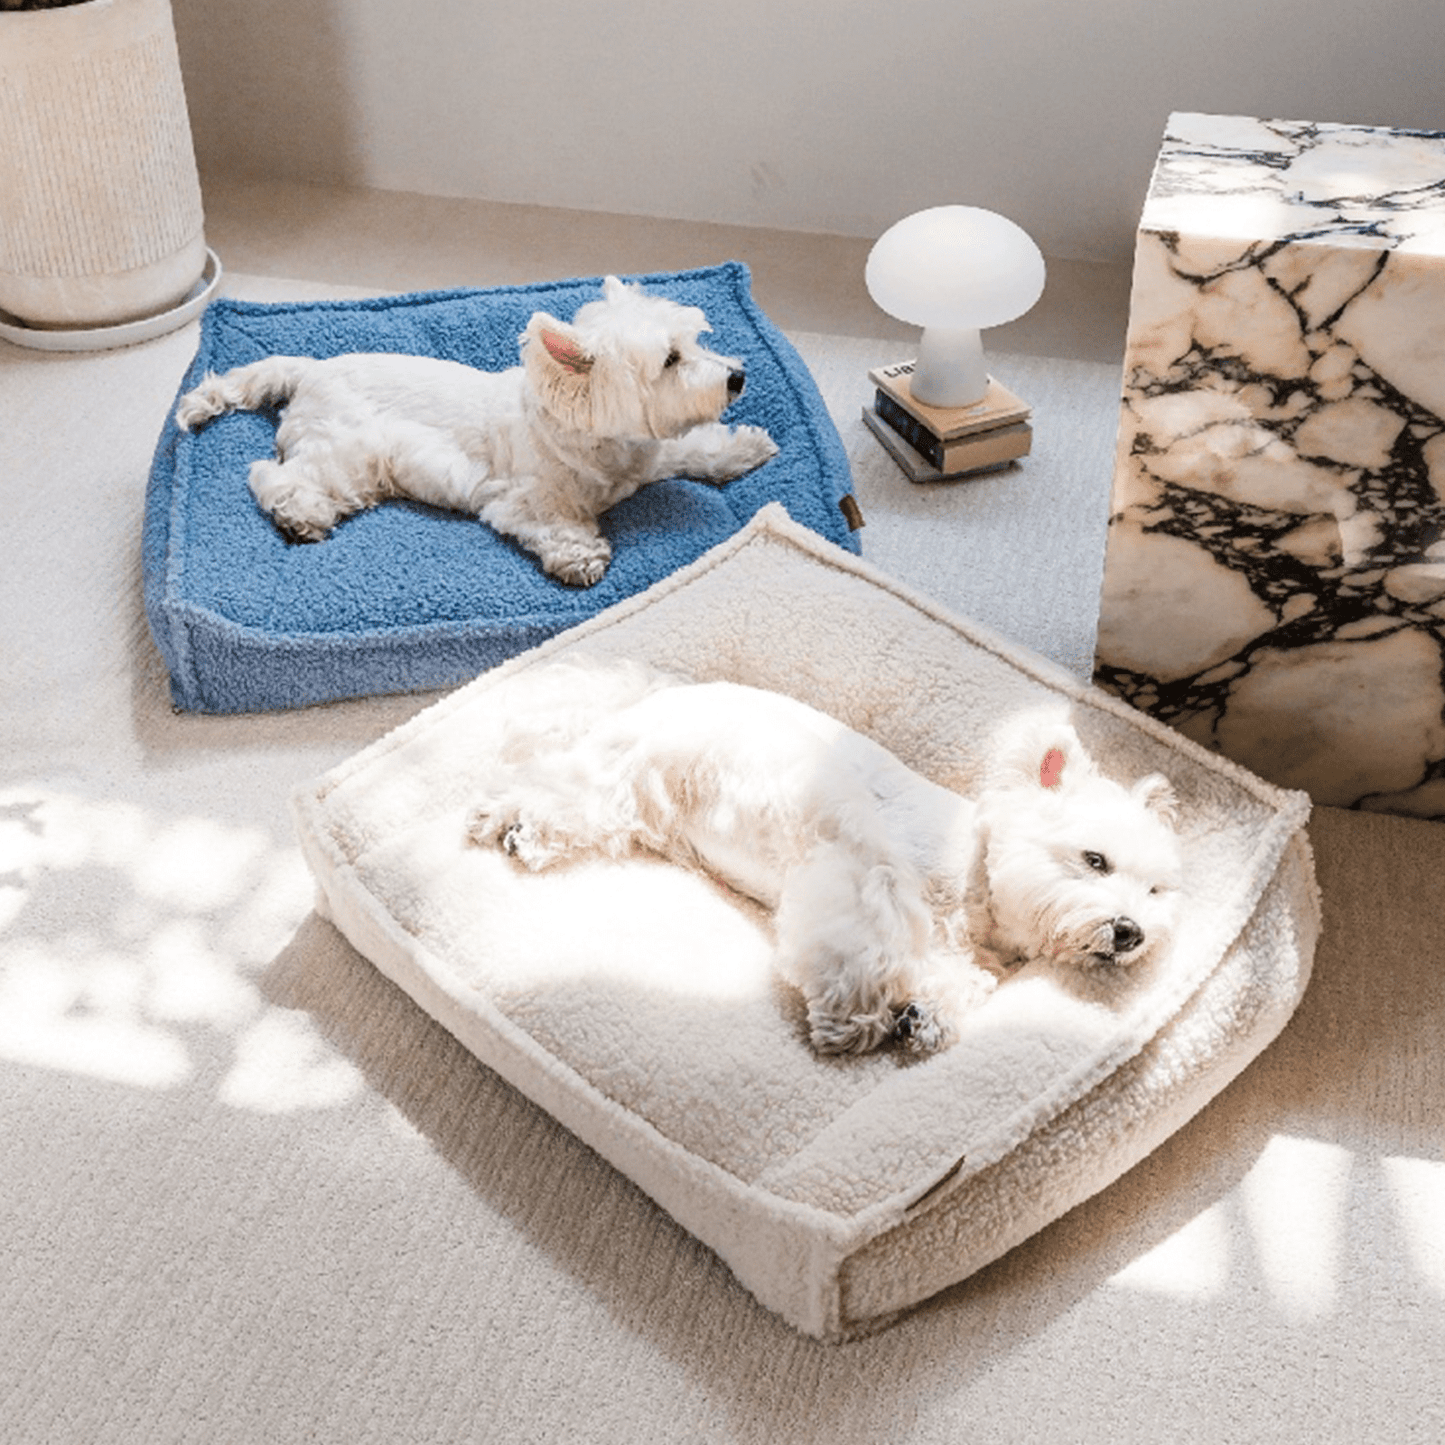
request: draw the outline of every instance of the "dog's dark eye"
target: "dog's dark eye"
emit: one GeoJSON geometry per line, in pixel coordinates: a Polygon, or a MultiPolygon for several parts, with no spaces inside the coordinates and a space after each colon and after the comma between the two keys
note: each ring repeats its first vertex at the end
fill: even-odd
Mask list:
{"type": "Polygon", "coordinates": [[[670,369],[676,366],[680,362],[681,358],[679,351],[673,348],[668,354],[663,364],[665,369],[670,369]]]}
{"type": "Polygon", "coordinates": [[[1109,861],[1103,854],[1093,851],[1086,850],[1080,855],[1088,868],[1102,874],[1108,874],[1113,870],[1109,861]]]}

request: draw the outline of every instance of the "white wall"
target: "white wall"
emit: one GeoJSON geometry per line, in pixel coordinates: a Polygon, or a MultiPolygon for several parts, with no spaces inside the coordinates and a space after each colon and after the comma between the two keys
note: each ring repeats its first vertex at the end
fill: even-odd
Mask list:
{"type": "Polygon", "coordinates": [[[1054,257],[1126,261],[1163,123],[1172,109],[1445,129],[1445,0],[993,0],[484,0],[172,0],[201,170],[258,173],[400,190],[871,237],[906,212],[950,200],[1010,214],[1054,257]]]}

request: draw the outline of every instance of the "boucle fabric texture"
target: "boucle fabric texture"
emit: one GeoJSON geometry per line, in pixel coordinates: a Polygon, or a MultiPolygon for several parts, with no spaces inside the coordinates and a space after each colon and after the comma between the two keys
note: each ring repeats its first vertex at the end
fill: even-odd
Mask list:
{"type": "MultiPolygon", "coordinates": [[[[676,478],[646,488],[603,517],[615,559],[599,585],[579,591],[545,576],[535,558],[474,520],[409,502],[392,502],[348,519],[322,544],[289,545],[253,500],[246,481],[250,463],[274,453],[275,413],[230,413],[195,434],[181,433],[170,415],[159,439],[148,488],[143,544],[146,610],[179,709],[224,713],[286,708],[357,696],[454,685],[644,589],[734,533],[769,501],[783,501],[795,519],[842,546],[858,550],[839,505],[850,484],[846,453],[815,385],[797,352],[753,301],[747,267],[733,262],[709,268],[636,277],[647,290],[704,309],[713,330],[708,344],[746,364],[749,384],[724,420],[764,426],[780,453],[759,469],[722,487],[676,478]]],[[[600,293],[600,278],[535,285],[289,305],[219,300],[204,315],[198,352],[179,389],[184,393],[203,376],[278,353],[327,357],[357,350],[434,355],[496,371],[517,364],[519,335],[538,309],[565,319],[600,293]]]]}
{"type": "Polygon", "coordinates": [[[478,1056],[614,1164],[720,1255],[755,1297],[805,1333],[834,1340],[869,1330],[970,1274],[1118,1177],[1215,1096],[1285,1025],[1307,982],[1320,915],[1305,827],[1308,798],[1272,788],[1041,659],[941,610],[772,508],[684,571],[447,697],[297,794],[295,815],[322,909],[351,943],[478,1056]],[[1066,699],[1082,739],[1106,770],[1128,781],[1156,768],[1170,775],[1180,796],[1189,895],[1177,946],[1155,968],[1080,974],[1031,964],[1004,982],[969,1019],[956,1046],[919,1062],[893,1053],[825,1060],[808,1048],[800,999],[772,978],[768,915],[701,876],[650,858],[584,864],[534,876],[465,841],[465,820],[508,708],[522,703],[533,667],[563,655],[636,658],[696,679],[723,677],[788,693],[834,714],[944,785],[971,790],[995,729],[1012,711],[1066,699]]]}

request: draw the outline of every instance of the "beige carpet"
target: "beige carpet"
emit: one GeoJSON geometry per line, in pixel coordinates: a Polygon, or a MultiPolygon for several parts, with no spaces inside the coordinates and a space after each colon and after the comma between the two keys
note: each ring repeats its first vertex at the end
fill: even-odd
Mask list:
{"type": "MultiPolygon", "coordinates": [[[[128,351],[79,358],[0,350],[0,477],[9,516],[0,550],[4,751],[0,775],[0,1431],[5,1442],[452,1442],[1095,1442],[1425,1442],[1445,1438],[1445,956],[1440,935],[1445,826],[1320,811],[1312,824],[1327,924],[1310,994],[1283,1038],[1207,1111],[1119,1184],[881,1337],[833,1348],[798,1337],[752,1302],[717,1261],[604,1164],[475,1062],[316,919],[284,802],[292,788],[416,711],[427,698],[372,700],[288,715],[220,719],[173,715],[141,611],[138,550],[145,472],[161,420],[196,341],[193,329],[128,351]]],[[[1091,652],[1118,379],[1103,363],[998,357],[996,369],[1037,408],[1036,454],[1021,471],[964,487],[912,488],[858,422],[867,365],[891,358],[897,344],[797,335],[835,412],[855,467],[868,559],[1082,673],[1091,652]]],[[[324,294],[239,279],[245,295],[324,294]]]]}

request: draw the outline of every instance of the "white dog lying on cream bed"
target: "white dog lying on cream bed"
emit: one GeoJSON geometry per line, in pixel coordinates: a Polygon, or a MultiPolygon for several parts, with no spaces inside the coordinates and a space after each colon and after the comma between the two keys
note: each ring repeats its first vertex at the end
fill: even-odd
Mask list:
{"type": "Polygon", "coordinates": [[[873,740],[783,694],[721,681],[689,684],[632,663],[597,670],[563,662],[535,682],[554,704],[519,721],[502,744],[499,769],[469,820],[473,842],[500,847],[532,872],[591,855],[618,859],[639,848],[683,865],[694,864],[776,912],[779,970],[807,999],[810,1040],[820,1053],[863,1053],[896,1038],[924,1053],[954,1042],[959,1021],[1012,966],[1039,958],[1082,965],[1139,963],[1165,949],[1177,918],[1181,867],[1172,787],[1156,772],[1127,788],[1099,773],[1067,720],[1052,711],[1014,725],[977,803],[914,772],[873,740]]]}
{"type": "MultiPolygon", "coordinates": [[[[757,1299],[803,1331],[832,1340],[873,1329],[992,1260],[1120,1176],[1215,1096],[1284,1026],[1308,979],[1320,914],[1307,837],[1308,798],[1275,789],[1028,653],[955,618],[771,509],[688,569],[448,696],[311,784],[296,798],[300,842],[320,885],[319,906],[355,947],[478,1057],[617,1167],[719,1255],[757,1299]],[[810,1047],[800,995],[776,977],[776,919],[696,867],[679,868],[646,851],[617,861],[598,854],[535,872],[468,836],[468,820],[560,715],[541,680],[559,662],[578,657],[638,660],[675,677],[761,688],[822,710],[937,785],[977,798],[990,783],[979,767],[1005,719],[1065,711],[1101,773],[1128,782],[1162,772],[1178,796],[1177,839],[1188,873],[1170,946],[1140,965],[1038,960],[1017,968],[959,1021],[957,1043],[922,1055],[887,1047],[836,1057],[810,1047]]],[[[408,1035],[408,1068],[433,1068],[436,1042],[420,1018],[408,1035]]],[[[1035,802],[1050,808],[1053,770],[1040,760],[1035,802]]],[[[1150,932],[1133,901],[1123,911],[1150,932]]]]}

